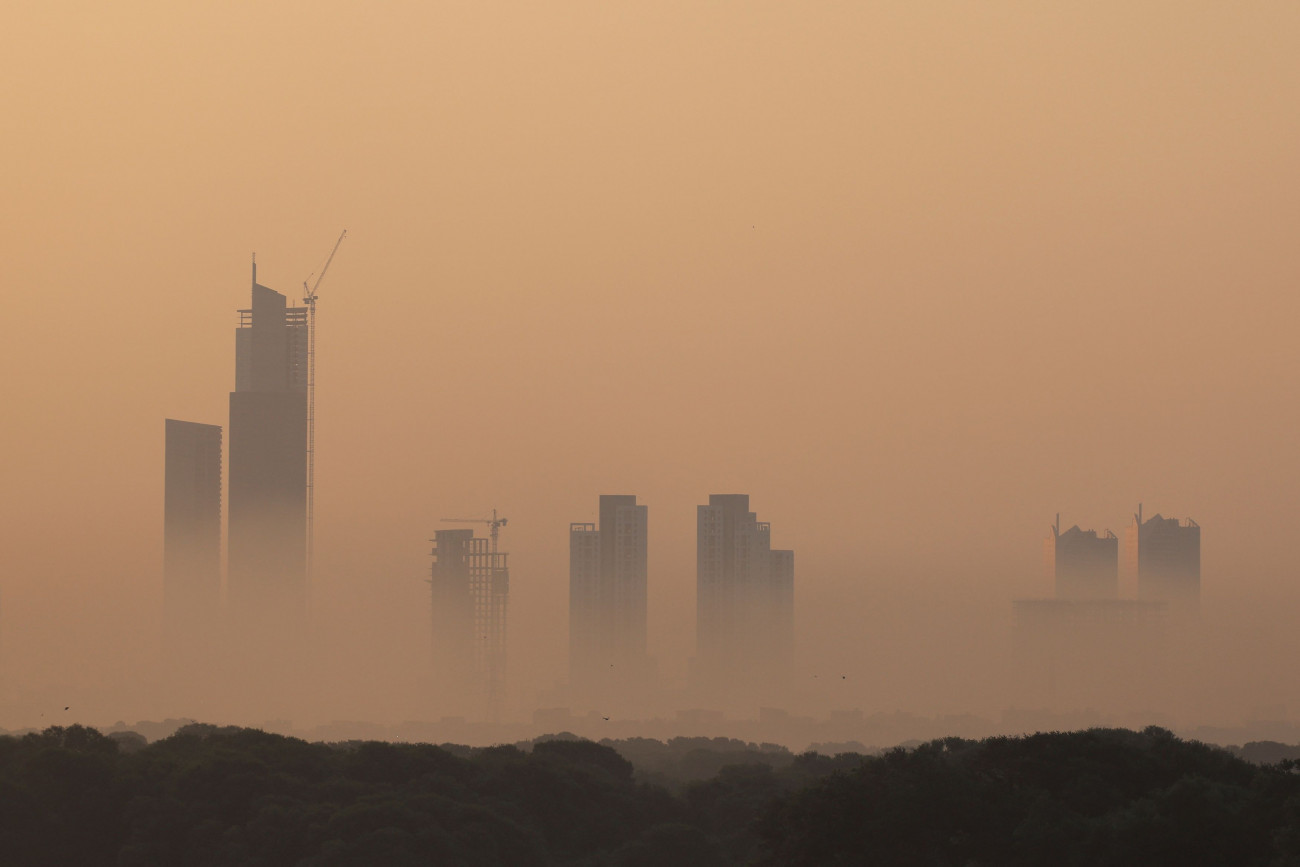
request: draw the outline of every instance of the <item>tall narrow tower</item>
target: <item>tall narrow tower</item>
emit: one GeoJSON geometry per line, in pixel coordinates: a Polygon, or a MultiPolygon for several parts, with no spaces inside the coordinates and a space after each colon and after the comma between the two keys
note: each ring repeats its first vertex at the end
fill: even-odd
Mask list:
{"type": "Polygon", "coordinates": [[[599,526],[583,523],[570,524],[570,679],[579,692],[608,694],[613,689],[641,689],[648,674],[647,641],[647,549],[648,508],[637,504],[635,495],[601,495],[599,501],[599,526]]]}
{"type": "Polygon", "coordinates": [[[236,333],[236,388],[230,395],[229,461],[228,586],[231,610],[237,619],[275,629],[300,621],[304,613],[307,470],[307,308],[287,306],[285,296],[258,283],[254,262],[250,308],[239,311],[240,321],[236,333]]]}
{"type": "Polygon", "coordinates": [[[220,609],[220,583],[222,430],[221,426],[165,419],[164,548],[164,605],[165,629],[170,653],[209,638],[220,609]]]}
{"type": "Polygon", "coordinates": [[[714,495],[697,509],[697,642],[696,673],[703,683],[713,685],[762,683],[788,671],[793,657],[794,552],[770,549],[771,527],[749,510],[749,495],[739,494],[714,495]]]}
{"type": "Polygon", "coordinates": [[[1201,584],[1200,525],[1190,519],[1181,521],[1158,514],[1144,520],[1140,503],[1127,533],[1127,546],[1131,569],[1136,572],[1139,599],[1168,602],[1171,613],[1195,611],[1199,606],[1201,584]]]}

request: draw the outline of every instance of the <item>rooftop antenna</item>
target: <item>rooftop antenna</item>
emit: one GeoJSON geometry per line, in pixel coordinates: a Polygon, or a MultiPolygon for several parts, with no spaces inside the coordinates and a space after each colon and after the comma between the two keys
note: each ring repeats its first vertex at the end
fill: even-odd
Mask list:
{"type": "MultiPolygon", "coordinates": [[[[305,558],[307,587],[310,594],[314,575],[314,444],[316,376],[315,371],[316,343],[316,304],[319,287],[340,245],[347,233],[346,228],[341,233],[314,282],[309,284],[313,275],[309,275],[302,285],[305,293],[303,300],[308,312],[307,430],[307,455],[306,554],[305,558]]],[[[256,265],[254,256],[254,282],[256,282],[256,265]]]]}

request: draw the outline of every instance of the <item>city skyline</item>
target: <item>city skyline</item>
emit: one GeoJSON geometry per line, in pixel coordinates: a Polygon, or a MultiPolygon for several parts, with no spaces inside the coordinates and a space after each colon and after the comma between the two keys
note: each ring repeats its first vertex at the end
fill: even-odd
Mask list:
{"type": "Polygon", "coordinates": [[[440,713],[415,665],[429,660],[429,538],[445,516],[508,513],[511,561],[509,681],[520,689],[509,713],[526,716],[568,678],[568,524],[600,524],[597,495],[631,491],[650,508],[646,649],[664,683],[685,688],[696,649],[697,507],[713,492],[746,492],[780,548],[798,551],[795,680],[766,706],[824,716],[838,709],[997,718],[1013,701],[1012,600],[1053,595],[1041,572],[1041,541],[1052,519],[1121,536],[1120,599],[1141,598],[1123,562],[1123,536],[1135,506],[1204,525],[1199,606],[1206,637],[1178,677],[1171,719],[1293,718],[1300,705],[1283,663],[1299,654],[1300,571],[1289,540],[1300,497],[1300,352],[1290,332],[1300,310],[1296,224],[1300,14],[1291,3],[1046,6],[841,5],[808,10],[775,3],[506,9],[399,3],[376,14],[326,0],[313,10],[194,7],[115,11],[76,1],[57,9],[24,4],[7,18],[7,115],[3,285],[8,319],[0,455],[0,725],[57,721],[162,718],[188,713],[163,690],[165,459],[160,418],[222,425],[226,482],[238,475],[230,417],[233,311],[249,307],[249,258],[289,308],[343,225],[350,231],[321,295],[314,574],[301,689],[222,693],[213,718],[401,721],[440,713]]]}

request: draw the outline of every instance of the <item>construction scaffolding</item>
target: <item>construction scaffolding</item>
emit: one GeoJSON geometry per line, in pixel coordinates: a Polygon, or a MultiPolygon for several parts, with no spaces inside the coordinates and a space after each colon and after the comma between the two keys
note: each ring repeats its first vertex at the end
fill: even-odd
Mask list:
{"type": "Polygon", "coordinates": [[[506,621],[509,584],[508,554],[496,551],[496,538],[474,538],[472,530],[446,530],[435,533],[431,574],[434,664],[449,675],[444,681],[466,687],[483,700],[486,717],[493,721],[500,718],[506,671],[506,621]]]}

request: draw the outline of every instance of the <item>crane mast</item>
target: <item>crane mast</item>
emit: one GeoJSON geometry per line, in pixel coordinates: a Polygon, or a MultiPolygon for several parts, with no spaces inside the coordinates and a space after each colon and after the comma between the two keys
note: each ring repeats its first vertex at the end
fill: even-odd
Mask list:
{"type": "Polygon", "coordinates": [[[348,232],[344,228],[314,282],[309,285],[312,274],[303,282],[304,294],[303,300],[308,312],[308,337],[307,404],[307,480],[305,563],[307,593],[311,593],[314,575],[314,462],[315,400],[316,377],[315,370],[316,346],[316,304],[319,287],[338,249],[348,232]]]}

